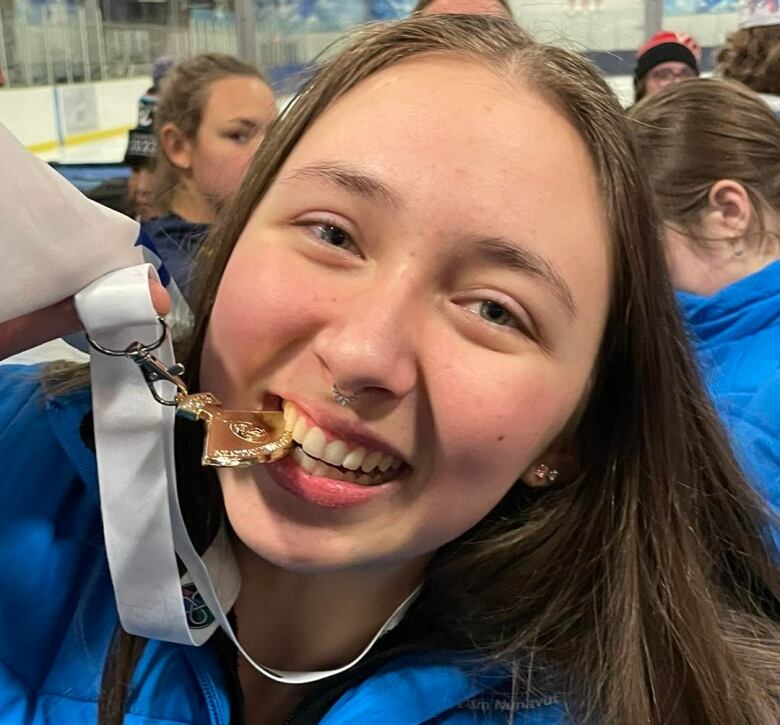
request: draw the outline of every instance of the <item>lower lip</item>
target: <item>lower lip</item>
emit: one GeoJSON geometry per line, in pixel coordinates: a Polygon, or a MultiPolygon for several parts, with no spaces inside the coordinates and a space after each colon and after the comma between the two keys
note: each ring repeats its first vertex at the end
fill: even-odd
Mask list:
{"type": "Polygon", "coordinates": [[[359,506],[389,494],[394,485],[392,481],[372,486],[366,486],[309,474],[294,461],[290,455],[278,461],[264,466],[270,477],[279,487],[303,500],[324,508],[349,508],[359,506]]]}

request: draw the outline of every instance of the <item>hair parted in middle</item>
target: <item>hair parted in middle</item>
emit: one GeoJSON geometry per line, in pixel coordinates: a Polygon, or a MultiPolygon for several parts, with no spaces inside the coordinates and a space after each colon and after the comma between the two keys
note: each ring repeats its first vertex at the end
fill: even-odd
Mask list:
{"type": "MultiPolygon", "coordinates": [[[[199,263],[203,276],[188,366],[190,390],[198,390],[199,361],[210,313],[225,266],[239,235],[299,140],[330,105],[368,77],[401,61],[448,53],[485,66],[550,103],[578,132],[588,150],[601,191],[611,259],[611,299],[606,327],[587,399],[570,426],[573,467],[553,485],[533,492],[519,480],[495,510],[462,537],[444,546],[431,561],[421,596],[407,617],[421,621],[437,647],[475,651],[489,663],[505,663],[513,675],[516,702],[544,691],[562,697],[576,722],[696,725],[763,725],[777,721],[780,650],[776,608],[780,593],[777,569],[768,547],[764,508],[739,471],[722,428],[706,398],[690,352],[667,273],[648,184],[637,157],[623,109],[595,68],[586,60],[563,49],[534,42],[512,21],[492,16],[432,15],[362,29],[350,44],[324,63],[269,131],[240,189],[203,249],[199,263]]],[[[203,551],[222,517],[218,484],[212,475],[210,488],[191,485],[181,488],[182,505],[194,542],[203,551]]],[[[120,703],[139,646],[130,635],[121,635],[107,665],[102,700],[120,703]]],[[[195,441],[188,456],[185,442],[178,457],[180,480],[203,480],[195,441]]]]}

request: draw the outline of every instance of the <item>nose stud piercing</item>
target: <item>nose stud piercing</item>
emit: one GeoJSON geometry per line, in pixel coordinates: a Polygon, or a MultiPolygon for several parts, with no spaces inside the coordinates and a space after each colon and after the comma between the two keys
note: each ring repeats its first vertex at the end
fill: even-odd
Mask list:
{"type": "Polygon", "coordinates": [[[340,391],[335,383],[334,383],[332,387],[332,391],[334,398],[338,404],[344,407],[348,406],[357,401],[359,394],[351,394],[353,395],[346,394],[340,391]]]}
{"type": "Polygon", "coordinates": [[[548,483],[554,483],[557,479],[559,475],[559,471],[556,469],[551,469],[547,464],[541,464],[535,469],[534,474],[535,478],[540,481],[544,481],[548,483]]]}

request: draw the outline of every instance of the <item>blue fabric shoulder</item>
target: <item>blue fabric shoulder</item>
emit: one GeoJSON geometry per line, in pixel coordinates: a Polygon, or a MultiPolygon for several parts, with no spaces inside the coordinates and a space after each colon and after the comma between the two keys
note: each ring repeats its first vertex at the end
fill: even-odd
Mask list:
{"type": "MultiPolygon", "coordinates": [[[[91,404],[88,388],[58,398],[45,397],[40,384],[41,366],[0,366],[0,454],[3,464],[0,475],[0,617],[3,626],[0,641],[0,725],[74,723],[95,723],[105,657],[118,620],[105,554],[97,488],[95,456],[82,440],[81,429],[91,404]]],[[[228,725],[228,706],[222,670],[211,648],[186,648],[162,642],[148,642],[137,666],[125,721],[130,725],[228,725]]]]}
{"type": "Polygon", "coordinates": [[[517,725],[569,725],[565,709],[555,698],[541,698],[511,703],[505,675],[474,675],[470,668],[455,660],[432,661],[425,656],[411,655],[393,661],[368,679],[345,693],[332,707],[321,721],[320,725],[345,725],[356,722],[389,725],[405,725],[425,723],[429,725],[506,725],[510,720],[517,725]]]}
{"type": "MultiPolygon", "coordinates": [[[[103,551],[97,497],[86,493],[84,482],[53,431],[47,404],[39,383],[40,366],[0,366],[0,454],[3,462],[0,477],[0,592],[0,620],[3,624],[3,635],[0,639],[0,710],[3,722],[34,722],[38,696],[59,653],[80,598],[80,593],[89,587],[97,552],[103,551]]],[[[83,418],[83,403],[72,397],[63,401],[67,416],[83,418]]],[[[73,435],[78,437],[78,424],[73,435]]]]}

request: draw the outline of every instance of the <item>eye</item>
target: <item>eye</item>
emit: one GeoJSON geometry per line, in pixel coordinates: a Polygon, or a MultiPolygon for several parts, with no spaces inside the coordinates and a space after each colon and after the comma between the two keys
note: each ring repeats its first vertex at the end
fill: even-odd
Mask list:
{"type": "Polygon", "coordinates": [[[515,330],[522,334],[530,336],[529,325],[518,315],[514,313],[505,305],[490,299],[481,299],[467,304],[465,307],[493,326],[500,328],[504,328],[508,331],[515,330]]]}
{"type": "Polygon", "coordinates": [[[233,131],[235,132],[230,132],[226,135],[230,140],[239,145],[245,145],[254,137],[255,133],[250,133],[246,131],[233,131]]]}
{"type": "Polygon", "coordinates": [[[339,248],[361,257],[361,254],[350,234],[343,229],[335,225],[326,223],[316,223],[307,225],[320,242],[326,245],[339,248]]]}
{"type": "Polygon", "coordinates": [[[511,324],[514,320],[512,314],[504,307],[498,303],[490,300],[485,300],[480,303],[479,308],[479,314],[485,319],[494,324],[501,326],[506,326],[511,324]]]}

